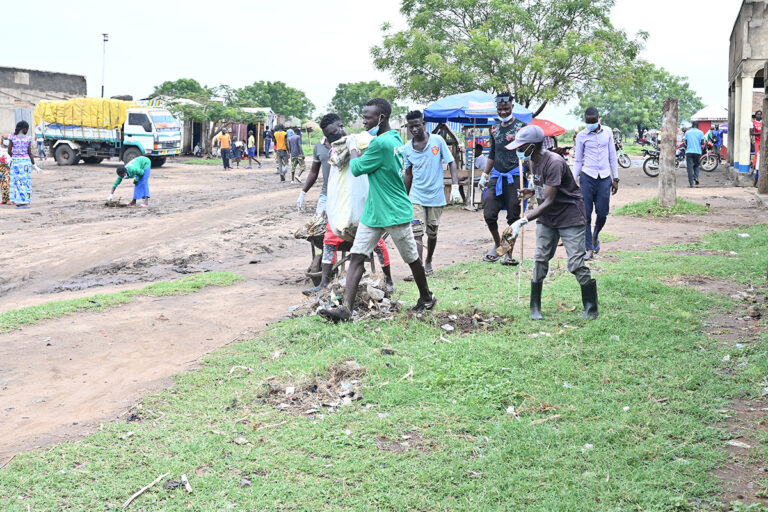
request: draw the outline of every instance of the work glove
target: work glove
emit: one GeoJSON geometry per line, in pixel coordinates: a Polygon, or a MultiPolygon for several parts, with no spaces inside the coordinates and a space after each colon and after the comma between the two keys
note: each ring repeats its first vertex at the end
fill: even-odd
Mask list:
{"type": "Polygon", "coordinates": [[[296,206],[298,211],[302,211],[303,206],[305,199],[305,192],[302,190],[300,193],[296,203],[296,206]]]}
{"type": "Polygon", "coordinates": [[[450,202],[454,204],[461,202],[462,200],[459,190],[459,185],[457,184],[452,184],[451,187],[450,198],[450,202]]]}
{"type": "Polygon", "coordinates": [[[488,179],[488,175],[487,173],[483,173],[480,178],[478,184],[478,185],[481,190],[486,188],[484,187],[486,186],[488,179]]]}
{"type": "Polygon", "coordinates": [[[38,172],[38,173],[42,172],[42,171],[35,163],[32,167],[33,171],[38,172]]]}
{"type": "Polygon", "coordinates": [[[106,201],[109,202],[111,202],[113,199],[113,195],[111,192],[108,196],[106,201]]]}
{"type": "Polygon", "coordinates": [[[528,219],[526,217],[522,217],[514,222],[511,226],[512,239],[516,239],[521,231],[522,226],[528,223],[528,219]]]}
{"type": "Polygon", "coordinates": [[[357,142],[354,136],[348,136],[346,140],[346,146],[348,150],[350,152],[354,150],[359,152],[357,142]]]}

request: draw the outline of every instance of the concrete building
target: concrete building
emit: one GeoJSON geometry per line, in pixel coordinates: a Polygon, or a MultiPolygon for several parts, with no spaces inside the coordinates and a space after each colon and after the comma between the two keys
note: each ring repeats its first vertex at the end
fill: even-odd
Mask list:
{"type": "Polygon", "coordinates": [[[0,67],[0,134],[12,133],[18,121],[24,120],[34,127],[34,109],[39,100],[62,100],[77,97],[86,96],[86,80],[84,76],[42,71],[14,68],[0,67]]]}
{"type": "Polygon", "coordinates": [[[737,185],[748,185],[752,183],[750,168],[750,160],[751,140],[749,132],[754,112],[761,108],[764,95],[764,74],[763,69],[768,56],[768,0],[743,0],[741,8],[731,33],[730,42],[729,67],[728,144],[728,163],[731,167],[733,177],[737,185]]]}

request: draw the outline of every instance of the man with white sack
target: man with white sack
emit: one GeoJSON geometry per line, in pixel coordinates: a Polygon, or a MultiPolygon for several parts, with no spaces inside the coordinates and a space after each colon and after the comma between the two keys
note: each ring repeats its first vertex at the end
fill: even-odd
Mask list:
{"type": "Polygon", "coordinates": [[[362,216],[355,235],[342,305],[338,307],[324,308],[319,311],[320,315],[334,322],[351,321],[356,292],[364,270],[363,264],[367,256],[371,253],[384,232],[388,231],[402,258],[410,267],[420,293],[418,301],[413,311],[433,309],[437,300],[429,289],[423,265],[419,257],[411,225],[413,217],[413,208],[404,185],[403,142],[397,130],[392,130],[389,123],[391,105],[384,98],[375,98],[367,102],[363,110],[364,126],[374,138],[370,143],[366,152],[361,156],[355,137],[347,137],[346,146],[349,152],[351,174],[355,176],[368,175],[369,189],[362,216]]]}
{"type": "MultiPolygon", "coordinates": [[[[331,113],[324,115],[320,123],[324,138],[315,145],[313,163],[297,202],[297,210],[302,210],[306,194],[316,182],[321,170],[323,175],[323,189],[320,195],[315,215],[325,215],[328,197],[332,165],[335,182],[331,201],[334,212],[339,201],[338,178],[339,169],[336,165],[337,161],[331,162],[331,155],[334,150],[333,145],[338,142],[337,149],[343,149],[346,153],[346,146],[341,139],[347,135],[344,130],[342,121],[337,114],[331,113]]],[[[331,283],[332,273],[339,246],[346,241],[334,234],[329,222],[327,223],[323,244],[323,249],[321,263],[322,274],[321,281],[317,286],[304,290],[303,294],[308,296],[323,290],[331,283]]],[[[386,279],[387,286],[394,290],[394,285],[391,274],[389,255],[385,241],[381,238],[374,251],[379,260],[386,279]]],[[[346,219],[347,223],[354,222],[355,228],[362,212],[362,206],[355,220],[346,219]]],[[[365,195],[367,197],[367,177],[356,178],[364,181],[365,195]]],[[[368,142],[373,138],[366,133],[368,142]]]]}

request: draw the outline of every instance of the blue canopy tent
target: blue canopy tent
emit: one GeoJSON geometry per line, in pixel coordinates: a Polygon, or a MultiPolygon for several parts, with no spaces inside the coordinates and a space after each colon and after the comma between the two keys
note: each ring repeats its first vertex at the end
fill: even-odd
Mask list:
{"type": "MultiPolygon", "coordinates": [[[[469,92],[448,96],[433,103],[424,109],[424,120],[429,123],[446,123],[453,130],[459,132],[461,126],[472,126],[493,124],[497,117],[495,98],[492,94],[476,90],[469,92]]],[[[525,123],[531,123],[533,118],[533,112],[514,102],[512,112],[515,117],[525,123]]],[[[473,159],[471,170],[470,184],[474,184],[475,168],[473,159]]],[[[469,208],[474,208],[474,186],[471,186],[471,198],[469,208]]],[[[430,132],[434,129],[428,125],[430,132]]]]}
{"type": "MultiPolygon", "coordinates": [[[[497,113],[495,98],[492,94],[476,90],[471,92],[448,96],[433,103],[424,110],[425,121],[446,123],[451,122],[467,125],[479,124],[484,125],[495,123],[497,113]]],[[[513,115],[518,119],[526,123],[531,123],[533,116],[532,111],[516,103],[513,106],[513,115]]]]}

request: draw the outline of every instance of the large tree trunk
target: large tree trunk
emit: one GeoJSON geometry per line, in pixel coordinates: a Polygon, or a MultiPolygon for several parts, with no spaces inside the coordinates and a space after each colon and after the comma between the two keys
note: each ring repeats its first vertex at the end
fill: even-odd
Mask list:
{"type": "Polygon", "coordinates": [[[662,127],[660,137],[660,153],[658,187],[659,185],[658,199],[659,205],[663,207],[672,207],[676,205],[676,178],[675,174],[676,162],[675,156],[678,124],[678,100],[675,98],[669,98],[664,102],[662,117],[662,127]]]}
{"type": "MultiPolygon", "coordinates": [[[[760,148],[756,148],[756,151],[759,151],[759,166],[758,189],[758,194],[768,194],[768,138],[764,132],[761,138],[760,148]]],[[[763,101],[762,109],[764,114],[768,111],[768,81],[765,81],[765,88],[766,96],[763,101]]],[[[765,64],[763,77],[768,78],[768,60],[765,64]]]]}

